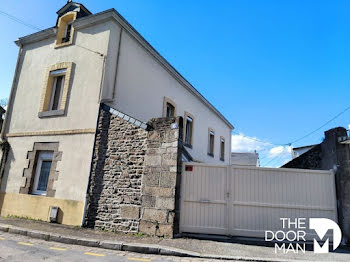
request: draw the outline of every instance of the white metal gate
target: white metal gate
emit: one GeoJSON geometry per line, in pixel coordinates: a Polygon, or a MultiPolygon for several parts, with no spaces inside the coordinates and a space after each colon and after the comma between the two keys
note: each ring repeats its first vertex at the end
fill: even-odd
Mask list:
{"type": "Polygon", "coordinates": [[[291,218],[305,218],[316,217],[329,218],[337,223],[337,216],[334,173],[330,171],[325,171],[281,168],[268,168],[241,166],[217,166],[194,163],[184,163],[181,187],[180,232],[184,232],[227,235],[258,237],[264,237],[265,229],[274,231],[281,230],[281,223],[280,218],[284,217],[291,218]]]}

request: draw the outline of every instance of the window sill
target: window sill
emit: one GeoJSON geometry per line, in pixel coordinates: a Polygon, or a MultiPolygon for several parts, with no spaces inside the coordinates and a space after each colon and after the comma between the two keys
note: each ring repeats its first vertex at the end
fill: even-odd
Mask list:
{"type": "Polygon", "coordinates": [[[44,193],[40,193],[36,192],[38,193],[30,193],[30,195],[37,196],[46,196],[46,192],[44,193]]]}
{"type": "Polygon", "coordinates": [[[70,41],[62,43],[57,44],[56,42],[55,45],[54,47],[55,49],[71,45],[73,44],[73,42],[71,39],[70,41]]]}
{"type": "Polygon", "coordinates": [[[47,111],[39,112],[38,115],[39,118],[51,117],[60,116],[64,115],[65,111],[65,110],[60,109],[62,110],[55,110],[47,111]]]}
{"type": "Polygon", "coordinates": [[[214,154],[210,153],[207,153],[208,156],[213,157],[214,157],[214,154]]]}
{"type": "Polygon", "coordinates": [[[184,144],[185,147],[192,149],[193,148],[192,145],[188,144],[184,144]]]}

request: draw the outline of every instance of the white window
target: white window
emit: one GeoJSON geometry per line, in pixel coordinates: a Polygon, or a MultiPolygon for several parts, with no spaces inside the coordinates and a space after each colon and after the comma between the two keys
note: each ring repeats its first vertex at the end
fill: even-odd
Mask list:
{"type": "Polygon", "coordinates": [[[208,155],[213,156],[214,156],[214,139],[215,135],[213,131],[209,130],[208,146],[208,155]]]}
{"type": "Polygon", "coordinates": [[[192,118],[188,116],[186,116],[186,125],[185,129],[186,127],[185,134],[185,145],[193,146],[192,145],[192,140],[193,124],[193,118],[192,118]]]}
{"type": "Polygon", "coordinates": [[[41,151],[38,156],[36,168],[34,181],[32,193],[38,195],[46,195],[46,194],[51,167],[53,154],[53,153],[49,151],[41,151]]]}
{"type": "Polygon", "coordinates": [[[220,160],[224,161],[225,157],[225,140],[222,136],[220,139],[220,160]]]}
{"type": "Polygon", "coordinates": [[[49,109],[48,111],[61,109],[60,108],[60,107],[64,86],[66,69],[61,69],[59,70],[51,71],[50,74],[52,78],[51,98],[50,99],[49,109]]]}

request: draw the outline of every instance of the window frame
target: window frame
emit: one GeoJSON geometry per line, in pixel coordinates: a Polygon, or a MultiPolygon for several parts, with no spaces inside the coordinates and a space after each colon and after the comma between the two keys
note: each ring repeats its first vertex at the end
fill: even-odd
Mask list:
{"type": "Polygon", "coordinates": [[[66,69],[63,69],[59,70],[51,71],[50,74],[53,77],[53,81],[51,89],[51,94],[49,106],[47,111],[50,111],[59,110],[61,104],[63,91],[64,87],[65,79],[66,69]],[[53,109],[53,105],[55,96],[57,91],[57,81],[59,76],[63,76],[61,84],[60,91],[57,108],[55,109],[53,109]],[[53,73],[56,71],[62,71],[60,70],[64,70],[61,74],[61,72],[57,74],[53,73]]]}
{"type": "Polygon", "coordinates": [[[226,145],[225,142],[225,138],[222,136],[220,136],[220,159],[221,161],[225,161],[225,149],[226,145]]]}
{"type": "Polygon", "coordinates": [[[73,64],[72,62],[63,62],[50,66],[47,71],[41,97],[39,110],[38,117],[40,118],[57,116],[61,116],[65,114],[67,103],[68,95],[70,84],[71,75],[73,64]],[[60,75],[64,75],[64,81],[62,81],[62,85],[60,91],[59,106],[56,110],[52,110],[52,101],[54,94],[54,86],[55,78],[60,75]]]}
{"type": "Polygon", "coordinates": [[[69,40],[64,42],[63,39],[66,38],[67,29],[69,24],[71,24],[75,21],[77,16],[77,12],[71,11],[60,17],[57,24],[57,31],[56,36],[55,47],[53,48],[58,48],[71,45],[73,44],[74,32],[74,28],[75,27],[71,26],[71,30],[69,40]]]}
{"type": "Polygon", "coordinates": [[[214,157],[215,147],[215,130],[211,128],[208,128],[208,142],[207,155],[213,157],[214,157]],[[213,138],[212,144],[211,141],[211,135],[213,138]]]}
{"type": "Polygon", "coordinates": [[[39,195],[46,196],[48,187],[48,183],[47,181],[46,189],[45,191],[39,190],[38,191],[39,179],[40,181],[42,162],[50,160],[51,162],[50,169],[49,173],[48,180],[50,179],[50,175],[52,167],[53,159],[53,151],[39,151],[38,154],[38,156],[36,160],[36,167],[34,177],[32,193],[31,194],[35,195],[39,195]]]}
{"type": "Polygon", "coordinates": [[[176,103],[174,101],[167,97],[164,97],[163,100],[163,110],[162,117],[167,117],[167,104],[169,104],[173,106],[174,108],[174,117],[178,116],[176,114],[176,103]]]}
{"type": "Polygon", "coordinates": [[[185,112],[184,115],[184,121],[183,134],[183,138],[184,146],[185,146],[192,149],[193,148],[194,130],[194,123],[195,119],[194,119],[193,115],[187,112],[185,112]],[[187,118],[189,118],[193,121],[190,122],[192,123],[191,126],[192,127],[191,130],[190,139],[189,143],[186,143],[187,125],[187,118]]]}

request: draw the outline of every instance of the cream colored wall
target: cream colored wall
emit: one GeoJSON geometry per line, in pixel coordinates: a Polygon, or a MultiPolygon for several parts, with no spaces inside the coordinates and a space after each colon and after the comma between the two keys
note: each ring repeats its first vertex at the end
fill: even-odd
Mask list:
{"type": "Polygon", "coordinates": [[[54,185],[56,191],[55,198],[63,200],[73,200],[83,204],[85,199],[89,176],[93,148],[94,134],[98,113],[100,94],[101,80],[103,76],[104,57],[99,54],[107,54],[111,23],[98,24],[75,31],[73,45],[54,49],[55,37],[24,46],[19,69],[18,82],[14,90],[14,100],[10,110],[6,132],[11,149],[4,177],[1,184],[1,192],[18,194],[23,182],[23,170],[27,164],[27,152],[33,149],[34,142],[59,142],[59,151],[63,151],[62,160],[56,165],[60,175],[54,185]],[[48,67],[61,62],[74,62],[66,110],[67,115],[43,118],[38,117],[42,92],[48,67]],[[79,130],[89,130],[87,134],[63,135],[53,135],[11,137],[11,134],[22,133],[51,132],[66,130],[79,130]]]}
{"type": "MultiPolygon", "coordinates": [[[[197,160],[210,163],[224,164],[228,164],[230,159],[231,129],[213,112],[196,97],[186,89],[167,71],[156,61],[154,57],[143,48],[134,38],[124,31],[122,37],[121,47],[116,89],[115,88],[116,99],[110,104],[123,112],[128,114],[143,121],[147,121],[151,118],[158,117],[162,117],[163,101],[164,95],[175,102],[177,106],[176,111],[178,116],[184,116],[185,111],[191,113],[194,117],[193,149],[186,148],[192,156],[197,160]],[[215,137],[214,158],[207,155],[208,127],[215,129],[215,137]],[[219,160],[219,140],[221,135],[226,139],[225,162],[219,160]]],[[[117,51],[110,54],[115,55],[117,51]]],[[[111,35],[115,32],[111,30],[111,35]]]]}
{"type": "Polygon", "coordinates": [[[33,131],[95,128],[99,102],[99,96],[104,58],[93,52],[96,51],[106,55],[107,51],[110,25],[106,24],[100,24],[93,27],[75,31],[75,39],[73,45],[55,49],[55,38],[49,39],[32,44],[23,47],[23,56],[19,73],[19,77],[17,86],[15,90],[15,97],[11,114],[7,128],[7,133],[14,133],[26,131],[29,132],[33,131]],[[42,90],[45,83],[45,77],[48,67],[61,62],[74,62],[66,112],[66,116],[58,117],[44,118],[40,119],[38,115],[42,90]]]}
{"type": "Polygon", "coordinates": [[[55,198],[66,199],[81,201],[85,200],[85,196],[87,187],[93,148],[94,134],[83,134],[81,135],[40,136],[20,137],[7,138],[11,148],[8,159],[5,172],[1,186],[1,192],[19,193],[20,187],[23,186],[23,170],[28,166],[27,155],[28,152],[33,150],[33,146],[35,142],[58,142],[59,146],[58,151],[62,151],[62,160],[57,162],[56,171],[59,171],[58,180],[54,182],[53,188],[56,190],[55,198]]]}

